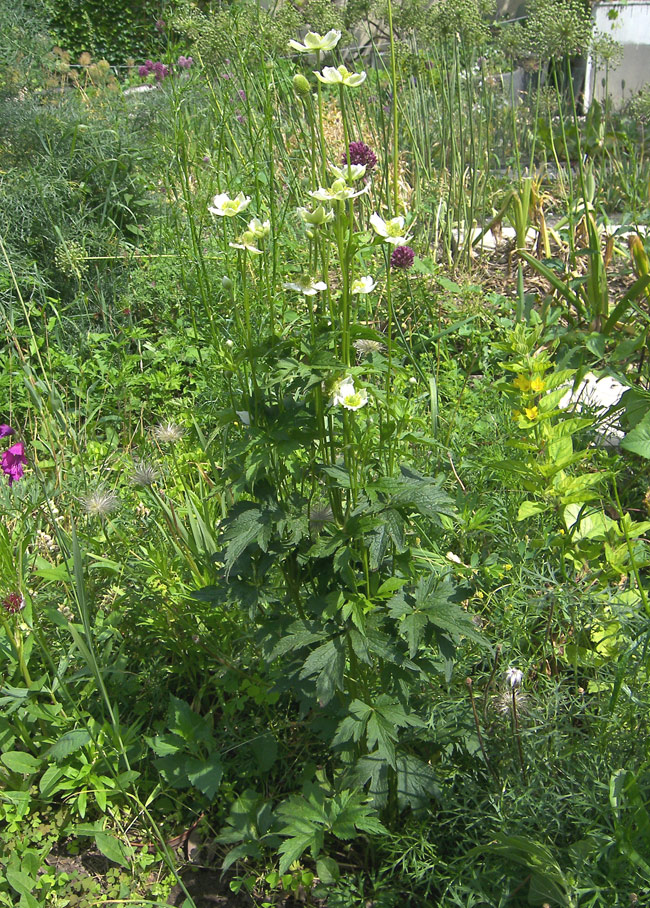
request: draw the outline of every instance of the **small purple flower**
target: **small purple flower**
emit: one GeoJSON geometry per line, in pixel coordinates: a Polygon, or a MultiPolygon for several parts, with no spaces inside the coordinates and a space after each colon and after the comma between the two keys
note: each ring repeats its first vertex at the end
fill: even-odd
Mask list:
{"type": "Polygon", "coordinates": [[[8,594],[2,601],[2,606],[6,613],[13,615],[22,610],[25,606],[25,602],[24,598],[20,592],[15,591],[8,594]]]}
{"type": "Polygon", "coordinates": [[[0,424],[0,439],[14,434],[14,429],[7,424],[0,424]]]}
{"type": "Polygon", "coordinates": [[[146,60],[144,66],[150,71],[154,68],[154,64],[152,60],[146,60]]]}
{"type": "MultiPolygon", "coordinates": [[[[377,163],[377,158],[375,154],[369,146],[362,142],[351,142],[349,145],[349,163],[352,165],[365,165],[367,171],[373,170],[377,163]]],[[[344,151],[341,157],[341,163],[345,166],[348,162],[347,154],[344,151]]]]}
{"type": "Polygon", "coordinates": [[[24,470],[24,465],[27,464],[27,459],[24,453],[24,443],[18,442],[2,454],[1,461],[1,467],[4,473],[7,475],[10,487],[16,481],[20,480],[23,476],[24,470]]]}
{"type": "Polygon", "coordinates": [[[225,72],[221,74],[221,78],[225,80],[229,80],[232,78],[232,74],[228,72],[225,72]]]}
{"type": "Polygon", "coordinates": [[[410,247],[406,245],[396,247],[392,253],[390,259],[390,268],[406,270],[412,267],[415,255],[414,250],[410,247]]]}
{"type": "Polygon", "coordinates": [[[243,89],[239,89],[241,90],[238,90],[238,94],[241,101],[245,102],[246,100],[246,93],[243,89]]]}
{"type": "Polygon", "coordinates": [[[210,156],[206,154],[206,155],[203,156],[203,163],[208,164],[210,163],[210,156]]]}
{"type": "Polygon", "coordinates": [[[165,27],[165,21],[162,19],[158,19],[155,24],[155,26],[156,30],[160,33],[162,33],[165,27]]]}
{"type": "Polygon", "coordinates": [[[246,117],[240,113],[237,113],[236,116],[237,121],[242,124],[246,122],[246,117]]]}
{"type": "Polygon", "coordinates": [[[145,65],[142,65],[138,67],[138,73],[141,78],[147,78],[150,72],[149,68],[145,65]]]}
{"type": "Polygon", "coordinates": [[[180,55],[178,59],[177,64],[181,69],[189,69],[193,64],[193,57],[185,57],[184,55],[180,55]]]}

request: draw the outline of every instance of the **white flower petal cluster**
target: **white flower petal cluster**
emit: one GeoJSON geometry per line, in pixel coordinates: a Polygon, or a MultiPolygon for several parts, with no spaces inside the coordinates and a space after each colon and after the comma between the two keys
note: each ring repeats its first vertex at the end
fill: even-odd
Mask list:
{"type": "Polygon", "coordinates": [[[330,164],[330,169],[336,178],[345,180],[348,182],[354,182],[363,177],[366,172],[366,165],[355,164],[347,165],[347,164],[340,167],[330,164]]]}
{"type": "Polygon", "coordinates": [[[251,201],[251,197],[245,197],[241,192],[232,200],[226,193],[218,194],[214,197],[212,204],[208,209],[211,214],[219,216],[233,217],[242,212],[247,208],[251,201]]]}
{"type": "Polygon", "coordinates": [[[297,211],[304,223],[309,226],[321,226],[332,221],[336,215],[332,209],[326,209],[321,204],[312,211],[305,207],[298,207],[297,211]]]}
{"type": "Polygon", "coordinates": [[[509,667],[506,673],[506,682],[511,689],[515,689],[519,687],[523,680],[523,672],[519,669],[513,667],[509,667]]]}
{"type": "Polygon", "coordinates": [[[406,233],[405,226],[405,218],[402,216],[398,216],[387,221],[381,218],[377,213],[373,213],[370,217],[370,223],[377,235],[383,238],[385,242],[395,246],[402,246],[407,244],[412,237],[406,233]]]}
{"type": "Polygon", "coordinates": [[[255,234],[251,231],[247,230],[238,238],[236,242],[230,242],[229,246],[236,249],[244,250],[257,255],[263,252],[255,245],[257,241],[255,234]]]}
{"type": "Polygon", "coordinates": [[[301,53],[327,52],[335,48],[341,37],[341,31],[333,29],[323,36],[314,32],[308,32],[304,37],[304,45],[294,40],[289,40],[289,47],[301,53]]]}
{"type": "Polygon", "coordinates": [[[372,276],[368,275],[354,280],[351,287],[351,294],[368,294],[372,292],[377,285],[372,276]]]}
{"type": "Polygon", "coordinates": [[[337,201],[342,202],[348,199],[354,198],[368,192],[370,188],[370,184],[368,184],[361,189],[356,191],[348,185],[345,179],[336,179],[329,189],[321,187],[314,191],[310,191],[309,195],[319,201],[337,201]]]}
{"type": "Polygon", "coordinates": [[[269,235],[270,231],[270,221],[268,220],[263,222],[257,218],[253,218],[248,225],[248,232],[252,233],[256,239],[263,239],[269,235]]]}
{"type": "Polygon", "coordinates": [[[314,71],[314,75],[324,84],[337,85],[344,85],[350,87],[359,87],[365,80],[367,75],[365,71],[358,73],[351,72],[343,65],[336,67],[324,67],[321,73],[314,71]]]}
{"type": "Polygon", "coordinates": [[[293,290],[301,293],[306,296],[314,296],[317,292],[322,291],[327,289],[327,284],[322,281],[315,281],[311,278],[304,278],[296,282],[287,282],[283,283],[283,288],[287,290],[293,290]]]}
{"type": "Polygon", "coordinates": [[[362,389],[358,391],[355,389],[353,376],[346,376],[335,385],[330,400],[330,406],[340,406],[347,410],[354,411],[359,410],[368,403],[368,395],[366,390],[362,389]]]}

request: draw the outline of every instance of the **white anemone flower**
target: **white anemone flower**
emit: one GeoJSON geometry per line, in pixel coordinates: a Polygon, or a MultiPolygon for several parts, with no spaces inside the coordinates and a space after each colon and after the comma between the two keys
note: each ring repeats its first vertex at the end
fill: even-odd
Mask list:
{"type": "Polygon", "coordinates": [[[368,294],[372,292],[377,285],[372,276],[368,275],[354,280],[351,287],[351,294],[368,294]]]}
{"type": "Polygon", "coordinates": [[[330,401],[330,406],[341,406],[345,409],[352,411],[359,410],[368,403],[368,395],[365,389],[358,391],[355,389],[353,377],[347,376],[335,385],[330,401]]]}
{"type": "Polygon", "coordinates": [[[365,80],[367,75],[365,71],[358,73],[351,72],[343,65],[336,67],[324,67],[321,73],[314,71],[314,75],[324,84],[337,85],[344,85],[350,87],[359,87],[365,80]]]}
{"type": "Polygon", "coordinates": [[[370,223],[377,234],[381,237],[388,243],[395,246],[401,246],[406,245],[411,238],[405,231],[405,218],[402,216],[398,216],[387,221],[383,220],[377,213],[373,213],[370,217],[370,223]]]}
{"type": "Polygon", "coordinates": [[[304,37],[304,45],[294,40],[289,41],[289,47],[301,53],[311,53],[331,51],[338,43],[342,34],[340,30],[332,29],[323,36],[314,32],[308,32],[304,37]]]}
{"type": "Polygon", "coordinates": [[[315,191],[310,191],[309,195],[319,201],[337,201],[342,202],[348,199],[357,197],[369,191],[370,184],[365,185],[361,190],[355,191],[352,187],[347,184],[345,179],[338,179],[334,181],[329,189],[321,187],[315,191]]]}
{"type": "Polygon", "coordinates": [[[270,231],[270,221],[268,220],[263,222],[257,218],[253,218],[248,225],[248,231],[257,239],[263,239],[269,235],[270,231]]]}
{"type": "Polygon", "coordinates": [[[236,242],[229,242],[230,247],[247,251],[253,254],[262,254],[262,251],[255,245],[256,241],[256,235],[250,230],[244,232],[237,240],[236,242]]]}
{"type": "Polygon", "coordinates": [[[314,296],[317,292],[322,291],[327,289],[327,284],[322,281],[315,281],[311,278],[304,278],[296,282],[285,282],[282,287],[287,290],[293,290],[301,293],[306,296],[314,296]]]}
{"type": "Polygon", "coordinates": [[[321,226],[332,221],[336,215],[332,209],[326,209],[321,204],[312,211],[305,207],[298,207],[297,211],[304,223],[311,226],[321,226]]]}
{"type": "Polygon", "coordinates": [[[337,179],[343,179],[349,182],[354,182],[363,177],[366,172],[366,165],[354,164],[348,165],[346,164],[341,167],[330,164],[330,169],[337,179]]]}
{"type": "Polygon", "coordinates": [[[208,209],[210,213],[219,216],[233,217],[246,209],[251,201],[251,197],[245,197],[241,192],[232,200],[226,193],[218,194],[214,197],[212,204],[208,209]]]}

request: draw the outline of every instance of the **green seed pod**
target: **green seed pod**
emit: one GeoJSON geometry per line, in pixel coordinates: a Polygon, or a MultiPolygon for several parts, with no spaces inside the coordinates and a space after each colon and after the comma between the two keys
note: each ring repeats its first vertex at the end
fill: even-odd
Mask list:
{"type": "Polygon", "coordinates": [[[306,95],[310,94],[311,90],[310,84],[304,75],[300,74],[296,74],[293,79],[293,87],[295,92],[299,95],[306,95]]]}

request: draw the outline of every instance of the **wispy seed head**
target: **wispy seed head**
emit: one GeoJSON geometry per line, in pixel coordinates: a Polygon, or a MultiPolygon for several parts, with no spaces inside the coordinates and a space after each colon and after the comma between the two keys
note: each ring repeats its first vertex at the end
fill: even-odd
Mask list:
{"type": "Polygon", "coordinates": [[[157,478],[157,472],[152,465],[141,462],[136,462],[133,466],[132,481],[137,485],[147,487],[153,485],[157,478]]]}
{"type": "Polygon", "coordinates": [[[120,500],[115,492],[100,487],[81,499],[82,504],[87,515],[91,517],[98,517],[102,518],[108,516],[119,507],[120,500]]]}
{"type": "Polygon", "coordinates": [[[165,423],[161,423],[155,427],[153,431],[156,439],[162,444],[171,444],[176,443],[181,440],[185,433],[184,428],[169,421],[165,423]]]}

